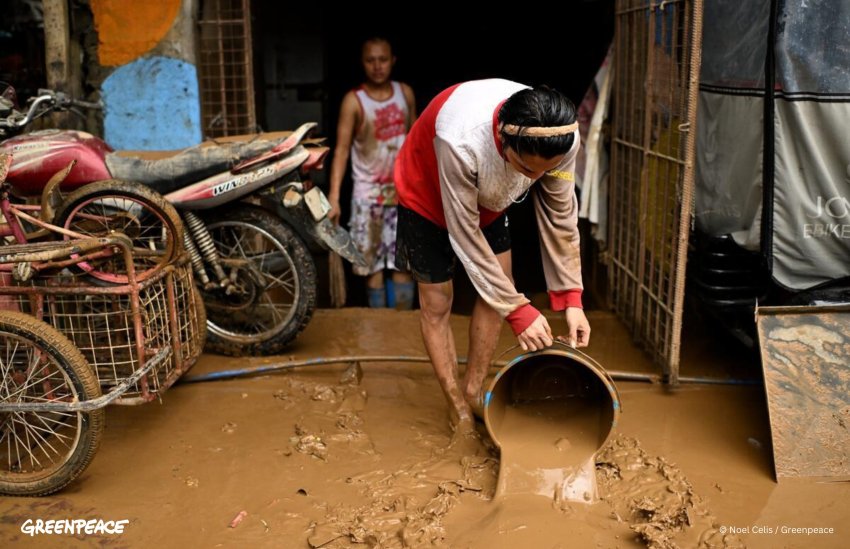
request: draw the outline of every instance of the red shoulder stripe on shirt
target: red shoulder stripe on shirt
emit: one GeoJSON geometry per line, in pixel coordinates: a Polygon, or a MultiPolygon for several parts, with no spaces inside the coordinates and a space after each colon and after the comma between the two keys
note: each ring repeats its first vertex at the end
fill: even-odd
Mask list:
{"type": "MultiPolygon", "coordinates": [[[[446,227],[445,216],[443,211],[438,168],[433,143],[436,136],[436,120],[442,107],[460,84],[443,91],[432,100],[414,124],[407,136],[395,163],[394,176],[399,201],[403,206],[416,212],[442,228],[446,227]]],[[[479,206],[479,225],[485,228],[502,214],[479,206]]],[[[498,137],[498,112],[504,101],[495,108],[493,116],[495,147],[502,153],[498,137]]]]}
{"type": "Polygon", "coordinates": [[[493,132],[495,145],[497,149],[499,156],[504,157],[501,140],[499,133],[499,125],[498,114],[501,108],[507,100],[502,100],[496,107],[493,113],[493,132]]]}
{"type": "Polygon", "coordinates": [[[436,119],[441,109],[460,83],[443,91],[431,101],[413,125],[408,134],[396,160],[394,171],[394,177],[399,201],[403,206],[416,212],[441,227],[446,228],[445,216],[443,212],[437,162],[433,143],[436,136],[436,119]]]}

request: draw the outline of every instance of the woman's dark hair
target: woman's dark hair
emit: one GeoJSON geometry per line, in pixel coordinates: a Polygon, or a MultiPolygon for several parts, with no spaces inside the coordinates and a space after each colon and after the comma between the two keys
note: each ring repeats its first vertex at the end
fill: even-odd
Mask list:
{"type": "Polygon", "coordinates": [[[552,137],[534,137],[523,135],[523,129],[530,127],[553,127],[569,125],[576,121],[576,109],[572,102],[558,91],[544,86],[531,89],[525,89],[515,93],[508,98],[499,110],[498,119],[500,124],[510,124],[522,128],[517,136],[500,131],[503,147],[509,147],[519,154],[529,153],[547,159],[564,154],[571,149],[574,142],[574,132],[552,137]]]}

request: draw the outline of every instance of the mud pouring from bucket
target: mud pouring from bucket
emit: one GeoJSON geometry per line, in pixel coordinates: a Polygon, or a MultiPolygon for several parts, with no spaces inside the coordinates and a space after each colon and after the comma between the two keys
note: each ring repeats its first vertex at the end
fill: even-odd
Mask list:
{"type": "Polygon", "coordinates": [[[537,495],[560,501],[575,501],[589,503],[598,500],[594,459],[598,450],[602,448],[616,426],[621,409],[619,395],[611,378],[600,365],[587,355],[557,341],[553,347],[517,356],[498,372],[490,384],[484,399],[484,419],[489,434],[501,451],[500,471],[496,494],[497,499],[508,496],[537,495]]]}

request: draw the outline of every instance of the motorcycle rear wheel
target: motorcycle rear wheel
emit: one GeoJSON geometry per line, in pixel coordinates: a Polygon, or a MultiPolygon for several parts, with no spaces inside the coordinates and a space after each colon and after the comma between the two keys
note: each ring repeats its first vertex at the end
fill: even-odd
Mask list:
{"type": "Polygon", "coordinates": [[[277,217],[257,206],[240,204],[234,208],[206,216],[206,224],[224,264],[225,272],[232,278],[240,290],[228,296],[222,290],[202,291],[207,314],[207,349],[224,355],[268,355],[280,353],[308,325],[316,306],[316,269],[309,251],[298,235],[277,217]]]}

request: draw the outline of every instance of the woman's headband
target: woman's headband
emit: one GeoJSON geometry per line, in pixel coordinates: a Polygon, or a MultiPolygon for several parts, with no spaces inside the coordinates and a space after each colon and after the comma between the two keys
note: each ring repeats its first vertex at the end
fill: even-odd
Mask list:
{"type": "Polygon", "coordinates": [[[553,137],[566,135],[575,131],[578,129],[578,121],[568,125],[549,127],[526,127],[510,124],[501,124],[500,131],[508,135],[528,137],[553,137]]]}

